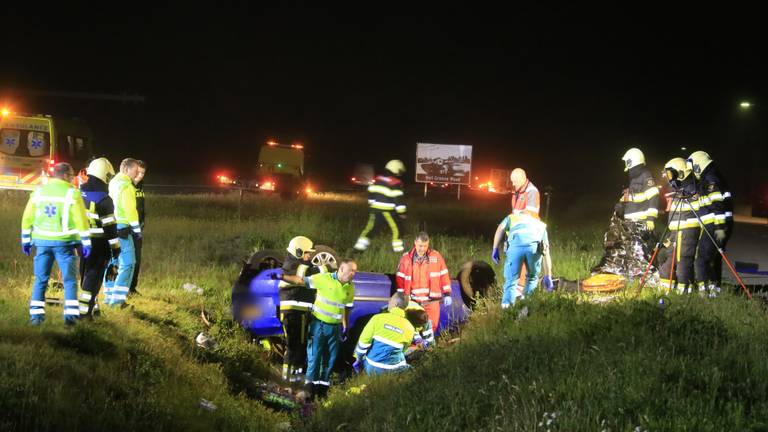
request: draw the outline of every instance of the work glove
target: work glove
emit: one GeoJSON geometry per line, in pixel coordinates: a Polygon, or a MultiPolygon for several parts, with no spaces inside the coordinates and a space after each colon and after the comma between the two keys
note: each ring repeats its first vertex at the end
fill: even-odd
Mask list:
{"type": "Polygon", "coordinates": [[[499,264],[500,260],[500,256],[499,249],[496,247],[494,247],[492,253],[492,259],[495,264],[499,264]]]}
{"type": "Polygon", "coordinates": [[[446,306],[451,306],[452,304],[452,299],[450,295],[448,295],[443,298],[443,304],[446,306]]]}
{"type": "Polygon", "coordinates": [[[81,253],[82,258],[87,259],[91,252],[91,247],[89,246],[82,246],[81,253]]]}
{"type": "Polygon", "coordinates": [[[552,292],[554,288],[554,283],[553,285],[552,277],[549,275],[545,275],[542,282],[544,287],[547,291],[548,292],[552,292]]]}
{"type": "Polygon", "coordinates": [[[361,359],[356,359],[354,363],[353,362],[352,367],[355,372],[355,373],[360,374],[362,371],[362,363],[361,359]]]}
{"type": "Polygon", "coordinates": [[[652,221],[646,221],[646,229],[649,231],[653,231],[655,228],[655,223],[652,221]]]}
{"type": "Polygon", "coordinates": [[[726,238],[726,233],[724,229],[715,229],[714,233],[714,237],[718,245],[722,246],[726,238]]]}
{"type": "Polygon", "coordinates": [[[26,256],[30,256],[32,249],[32,244],[30,243],[25,243],[21,245],[22,251],[26,256]]]}
{"type": "Polygon", "coordinates": [[[421,348],[424,350],[425,350],[430,346],[430,342],[426,339],[422,339],[420,343],[421,348]]]}

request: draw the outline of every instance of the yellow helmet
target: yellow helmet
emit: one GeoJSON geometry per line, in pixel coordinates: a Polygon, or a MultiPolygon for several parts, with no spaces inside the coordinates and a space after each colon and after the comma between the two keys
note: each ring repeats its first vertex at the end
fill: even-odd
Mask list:
{"type": "Polygon", "coordinates": [[[302,236],[298,236],[291,239],[286,250],[292,255],[297,258],[302,258],[303,254],[309,252],[314,252],[313,246],[313,242],[309,238],[302,236]]]}
{"type": "Polygon", "coordinates": [[[664,169],[664,173],[667,179],[670,183],[674,181],[681,181],[685,179],[690,175],[691,171],[690,164],[689,166],[683,158],[677,157],[670,160],[665,164],[664,169]]]}
{"type": "Polygon", "coordinates": [[[687,161],[691,166],[693,172],[697,179],[700,177],[702,173],[712,161],[712,160],[708,153],[701,151],[694,151],[689,157],[687,161]]]}
{"type": "Polygon", "coordinates": [[[395,159],[396,160],[391,160],[385,165],[385,169],[396,175],[400,175],[406,171],[405,165],[404,165],[402,161],[395,159]]]}
{"type": "Polygon", "coordinates": [[[645,157],[642,151],[636,148],[631,148],[626,152],[622,158],[625,164],[625,172],[634,167],[640,165],[645,164],[645,157]]]}
{"type": "Polygon", "coordinates": [[[107,184],[109,181],[115,174],[114,168],[107,158],[102,157],[92,160],[87,168],[87,174],[98,178],[107,184]]]}

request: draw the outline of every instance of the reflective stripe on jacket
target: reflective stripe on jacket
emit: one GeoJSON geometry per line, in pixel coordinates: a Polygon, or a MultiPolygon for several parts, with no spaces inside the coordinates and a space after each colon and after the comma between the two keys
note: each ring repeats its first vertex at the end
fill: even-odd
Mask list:
{"type": "Polygon", "coordinates": [[[316,290],[316,297],[312,309],[313,316],[322,321],[329,324],[337,324],[341,323],[345,312],[345,308],[349,308],[353,307],[354,297],[354,286],[351,282],[343,284],[338,280],[336,271],[333,273],[324,273],[318,274],[305,278],[308,287],[312,289],[316,290]]]}
{"type": "Polygon", "coordinates": [[[135,234],[141,233],[141,229],[138,214],[136,207],[136,191],[130,178],[125,173],[119,173],[109,182],[109,194],[112,199],[114,206],[116,222],[119,224],[129,225],[135,234]]]}
{"type": "Polygon", "coordinates": [[[437,251],[429,249],[426,253],[427,258],[423,262],[419,262],[416,258],[416,248],[402,255],[397,271],[395,280],[398,292],[402,292],[411,299],[419,303],[441,299],[444,295],[449,296],[451,292],[450,276],[443,258],[437,251]]]}
{"type": "Polygon", "coordinates": [[[73,242],[81,241],[84,246],[90,246],[90,234],[84,205],[80,192],[71,184],[61,179],[51,178],[46,185],[41,186],[32,192],[23,214],[21,223],[22,243],[27,244],[33,239],[73,242]]]}
{"type": "Polygon", "coordinates": [[[538,219],[539,219],[540,205],[540,193],[534,184],[527,180],[525,186],[518,191],[513,191],[511,201],[511,207],[513,211],[518,210],[526,213],[538,219]]]}
{"type": "Polygon", "coordinates": [[[407,366],[404,352],[414,341],[415,329],[405,317],[404,309],[396,308],[386,312],[374,315],[364,328],[361,334],[355,350],[355,357],[359,359],[365,358],[370,365],[384,369],[397,369],[407,366]]]}

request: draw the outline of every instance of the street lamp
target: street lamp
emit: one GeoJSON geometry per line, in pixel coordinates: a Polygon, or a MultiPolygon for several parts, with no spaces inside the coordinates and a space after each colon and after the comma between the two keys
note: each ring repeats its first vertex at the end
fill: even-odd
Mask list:
{"type": "Polygon", "coordinates": [[[744,101],[740,102],[739,106],[742,111],[746,111],[750,109],[754,105],[748,101],[744,101]]]}

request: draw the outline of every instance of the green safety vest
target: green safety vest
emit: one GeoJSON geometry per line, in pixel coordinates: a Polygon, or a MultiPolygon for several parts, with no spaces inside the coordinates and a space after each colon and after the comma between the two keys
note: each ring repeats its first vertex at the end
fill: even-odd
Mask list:
{"type": "Polygon", "coordinates": [[[109,182],[109,194],[113,201],[114,205],[114,213],[117,224],[130,225],[134,232],[138,233],[141,232],[138,214],[136,207],[136,190],[131,179],[126,175],[120,172],[109,182]]]}
{"type": "Polygon", "coordinates": [[[80,191],[69,183],[61,179],[51,178],[47,183],[32,192],[22,218],[22,239],[29,236],[33,239],[63,241],[82,241],[84,245],[90,245],[89,232],[89,226],[84,205],[80,191]]]}
{"type": "Polygon", "coordinates": [[[351,282],[343,284],[338,280],[336,272],[333,273],[323,273],[314,275],[308,278],[308,287],[316,290],[317,294],[312,309],[313,316],[322,321],[331,324],[341,324],[345,308],[353,306],[354,296],[354,286],[351,282]]]}

